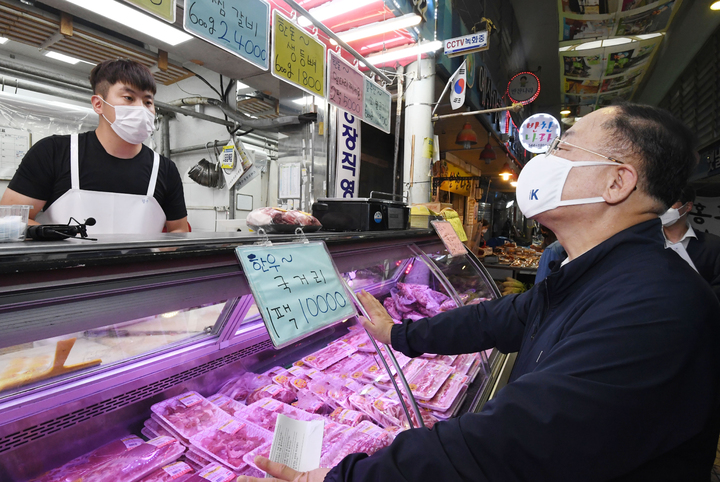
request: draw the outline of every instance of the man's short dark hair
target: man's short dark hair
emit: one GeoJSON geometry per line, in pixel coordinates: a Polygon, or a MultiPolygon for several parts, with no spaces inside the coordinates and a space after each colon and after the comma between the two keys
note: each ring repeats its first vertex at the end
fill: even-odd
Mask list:
{"type": "Polygon", "coordinates": [[[696,138],[693,132],[682,122],[666,111],[652,106],[628,103],[622,103],[615,106],[616,114],[604,126],[615,134],[608,147],[622,160],[623,152],[633,154],[641,161],[638,167],[639,179],[638,184],[641,189],[661,203],[663,208],[657,211],[662,212],[678,200],[696,163],[695,151],[696,138]]]}
{"type": "Polygon", "coordinates": [[[696,195],[695,189],[690,186],[691,185],[686,185],[682,191],[678,201],[682,203],[683,205],[689,202],[695,203],[696,195]]]}
{"type": "Polygon", "coordinates": [[[90,81],[94,94],[106,96],[110,87],[118,82],[121,82],[141,91],[149,91],[155,94],[157,90],[155,80],[149,69],[143,65],[135,61],[127,59],[119,59],[115,60],[107,60],[100,63],[93,68],[90,75],[90,81]]]}

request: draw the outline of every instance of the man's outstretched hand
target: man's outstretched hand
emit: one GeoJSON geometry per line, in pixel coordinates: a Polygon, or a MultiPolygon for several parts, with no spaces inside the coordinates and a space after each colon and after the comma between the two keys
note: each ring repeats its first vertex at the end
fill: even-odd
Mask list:
{"type": "Polygon", "coordinates": [[[387,344],[391,344],[391,330],[394,325],[394,323],[387,311],[376,298],[363,290],[358,295],[359,300],[369,315],[370,319],[360,316],[359,319],[364,328],[377,340],[382,343],[387,344]]]}
{"type": "Polygon", "coordinates": [[[287,466],[277,462],[273,462],[266,458],[258,455],[255,459],[255,463],[259,469],[269,474],[275,478],[270,479],[266,478],[260,478],[245,476],[239,476],[236,482],[323,482],[330,469],[324,468],[320,468],[307,472],[299,472],[287,466]]]}

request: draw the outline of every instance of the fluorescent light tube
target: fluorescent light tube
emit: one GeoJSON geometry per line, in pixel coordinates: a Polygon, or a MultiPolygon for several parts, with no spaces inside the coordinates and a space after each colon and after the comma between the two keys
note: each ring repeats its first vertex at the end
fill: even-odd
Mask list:
{"type": "MultiPolygon", "coordinates": [[[[379,2],[379,0],[335,0],[324,4],[316,8],[310,9],[309,12],[315,19],[322,22],[326,20],[349,12],[374,3],[379,2]]],[[[303,27],[306,27],[312,24],[310,20],[302,16],[298,18],[298,24],[303,27]]]]}
{"type": "Polygon", "coordinates": [[[442,41],[432,41],[420,44],[414,44],[410,47],[400,48],[376,55],[365,57],[369,62],[374,65],[409,57],[424,53],[433,52],[441,49],[443,45],[442,41]]]}
{"type": "MultiPolygon", "coordinates": [[[[345,42],[350,42],[374,36],[417,25],[421,22],[422,18],[416,14],[412,13],[388,20],[373,23],[343,32],[337,33],[338,37],[345,42]]],[[[331,43],[336,44],[335,41],[331,39],[331,43]]]]}
{"type": "Polygon", "coordinates": [[[150,36],[170,45],[175,46],[192,38],[192,36],[160,20],[154,18],[139,11],[113,0],[65,0],[71,3],[108,18],[139,32],[150,36]]]}
{"type": "Polygon", "coordinates": [[[664,35],[664,33],[652,33],[648,34],[644,34],[636,35],[636,37],[642,40],[645,40],[654,38],[659,37],[664,35]]]}
{"type": "Polygon", "coordinates": [[[47,51],[45,54],[47,57],[67,63],[74,65],[80,62],[82,60],[53,51],[47,51]]]}
{"type": "Polygon", "coordinates": [[[0,37],[0,44],[2,44],[6,43],[9,39],[4,37],[0,37]]]}

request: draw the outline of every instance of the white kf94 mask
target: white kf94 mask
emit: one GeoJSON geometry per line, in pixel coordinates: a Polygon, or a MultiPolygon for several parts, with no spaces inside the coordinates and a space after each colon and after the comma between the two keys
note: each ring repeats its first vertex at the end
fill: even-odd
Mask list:
{"type": "Polygon", "coordinates": [[[527,218],[532,218],[541,213],[563,206],[605,202],[602,197],[585,198],[568,200],[561,200],[562,192],[570,170],[578,167],[604,165],[619,165],[615,162],[607,161],[572,161],[553,155],[540,155],[530,160],[523,168],[518,178],[516,189],[516,198],[520,209],[527,218]]]}
{"type": "Polygon", "coordinates": [[[115,122],[111,123],[103,114],[103,117],[110,123],[111,127],[120,138],[130,144],[141,144],[150,136],[155,129],[154,123],[155,117],[153,113],[147,108],[143,106],[115,106],[106,102],[103,98],[100,99],[105,103],[115,109],[115,122]]]}

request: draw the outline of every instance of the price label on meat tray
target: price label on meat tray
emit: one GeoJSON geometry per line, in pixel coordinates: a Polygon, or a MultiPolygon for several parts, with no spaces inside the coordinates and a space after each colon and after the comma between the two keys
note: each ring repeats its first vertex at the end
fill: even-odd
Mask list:
{"type": "Polygon", "coordinates": [[[282,347],[308,336],[330,325],[356,315],[356,310],[340,279],[339,274],[323,242],[283,244],[270,246],[242,246],[236,248],[236,253],[252,291],[255,301],[275,347],[282,347]]]}

